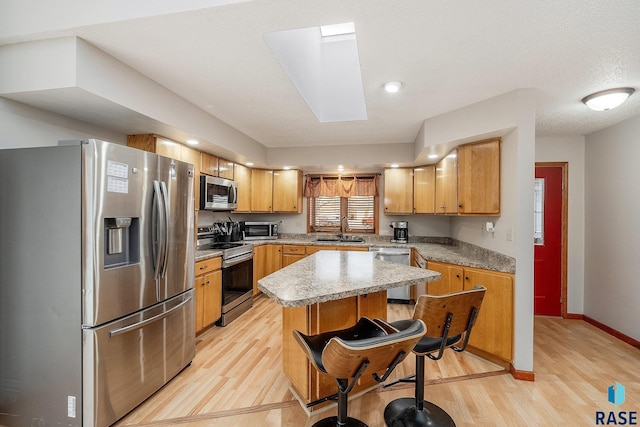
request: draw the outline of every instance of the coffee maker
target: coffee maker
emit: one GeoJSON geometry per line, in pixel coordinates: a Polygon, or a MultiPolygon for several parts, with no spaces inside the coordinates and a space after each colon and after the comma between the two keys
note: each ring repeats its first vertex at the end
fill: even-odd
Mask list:
{"type": "Polygon", "coordinates": [[[390,227],[393,228],[393,239],[390,241],[393,243],[408,243],[408,221],[394,221],[390,223],[390,227]]]}

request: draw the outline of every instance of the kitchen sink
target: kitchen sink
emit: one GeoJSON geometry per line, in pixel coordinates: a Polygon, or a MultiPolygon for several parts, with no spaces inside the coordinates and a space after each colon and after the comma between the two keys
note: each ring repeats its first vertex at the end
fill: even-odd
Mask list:
{"type": "Polygon", "coordinates": [[[339,237],[338,236],[334,237],[317,238],[312,242],[325,242],[346,243],[364,243],[364,239],[362,237],[356,236],[347,236],[339,237]]]}

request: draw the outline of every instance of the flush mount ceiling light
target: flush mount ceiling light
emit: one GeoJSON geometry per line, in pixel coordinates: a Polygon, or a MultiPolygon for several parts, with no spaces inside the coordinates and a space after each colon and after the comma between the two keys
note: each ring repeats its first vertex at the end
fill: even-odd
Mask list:
{"type": "Polygon", "coordinates": [[[614,108],[622,104],[636,90],[633,88],[625,87],[623,88],[617,88],[600,91],[589,95],[582,99],[583,103],[593,110],[598,111],[606,111],[614,108]]]}
{"type": "Polygon", "coordinates": [[[402,87],[404,86],[402,82],[398,81],[390,81],[386,83],[385,82],[384,87],[385,91],[389,93],[395,93],[399,92],[402,87]]]}
{"type": "Polygon", "coordinates": [[[192,145],[197,145],[200,143],[197,140],[193,139],[189,139],[188,141],[187,139],[187,144],[192,145]]]}

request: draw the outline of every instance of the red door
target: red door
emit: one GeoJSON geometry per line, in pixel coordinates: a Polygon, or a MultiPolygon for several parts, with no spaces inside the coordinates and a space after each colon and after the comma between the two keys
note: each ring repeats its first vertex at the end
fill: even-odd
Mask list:
{"type": "Polygon", "coordinates": [[[561,296],[562,219],[562,189],[563,171],[561,166],[536,166],[535,170],[536,184],[536,197],[540,199],[536,204],[536,233],[534,237],[535,244],[534,251],[534,314],[560,316],[562,307],[561,296]]]}

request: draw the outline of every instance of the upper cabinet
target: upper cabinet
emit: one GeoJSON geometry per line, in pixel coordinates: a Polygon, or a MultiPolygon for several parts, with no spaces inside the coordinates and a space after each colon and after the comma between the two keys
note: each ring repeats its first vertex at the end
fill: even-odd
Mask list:
{"type": "Polygon", "coordinates": [[[272,212],[273,200],[273,170],[252,169],[251,176],[251,212],[272,212]]]}
{"type": "Polygon", "coordinates": [[[384,210],[385,214],[409,214],[413,213],[413,170],[404,168],[395,168],[384,170],[384,210]]]}
{"type": "Polygon", "coordinates": [[[436,167],[433,165],[413,169],[413,205],[414,213],[419,214],[431,214],[435,213],[435,199],[436,167]]]}
{"type": "Polygon", "coordinates": [[[159,136],[151,134],[140,134],[136,135],[128,135],[127,140],[127,146],[155,153],[160,155],[189,163],[194,165],[194,206],[195,210],[199,210],[200,190],[200,181],[199,181],[201,162],[201,153],[197,150],[192,149],[186,146],[159,136]]]}
{"type": "Polygon", "coordinates": [[[441,160],[436,166],[435,177],[436,181],[435,196],[435,205],[437,214],[454,214],[458,213],[457,198],[458,183],[456,149],[454,151],[441,160]]]}
{"type": "Polygon", "coordinates": [[[239,164],[234,164],[234,177],[238,187],[237,209],[234,211],[238,213],[246,212],[250,212],[251,208],[251,169],[239,164]]]}
{"type": "Polygon", "coordinates": [[[225,178],[230,180],[234,180],[234,163],[230,161],[224,159],[218,158],[218,177],[225,178]]]}
{"type": "MultiPolygon", "coordinates": [[[[301,170],[275,170],[251,169],[251,193],[250,200],[251,212],[269,212],[292,213],[302,213],[302,189],[303,175],[301,170]]],[[[239,194],[241,192],[239,184],[239,194]]]]}
{"type": "Polygon", "coordinates": [[[277,170],[273,172],[273,212],[302,213],[302,189],[303,175],[301,170],[277,170]]]}
{"type": "Polygon", "coordinates": [[[465,145],[458,148],[458,213],[467,215],[482,214],[498,215],[500,211],[500,139],[486,141],[465,145]]]}
{"type": "Polygon", "coordinates": [[[412,214],[477,215],[500,215],[500,139],[493,139],[459,146],[435,165],[412,168],[385,169],[384,194],[384,212],[388,214],[412,214]]]}
{"type": "Polygon", "coordinates": [[[218,165],[219,159],[215,156],[208,153],[202,152],[202,162],[201,173],[213,176],[218,176],[218,165]]]}

